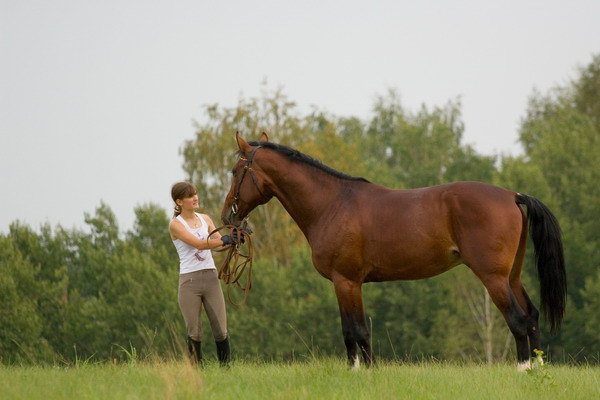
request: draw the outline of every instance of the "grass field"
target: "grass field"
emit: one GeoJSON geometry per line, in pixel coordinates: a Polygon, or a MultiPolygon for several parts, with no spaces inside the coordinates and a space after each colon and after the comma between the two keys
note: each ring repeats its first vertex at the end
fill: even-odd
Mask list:
{"type": "Polygon", "coordinates": [[[185,362],[112,364],[86,364],[76,367],[0,367],[0,399],[237,399],[468,399],[600,399],[600,366],[569,366],[549,365],[530,373],[518,373],[514,365],[500,365],[454,364],[426,362],[416,364],[382,363],[371,369],[349,370],[342,360],[328,359],[305,362],[285,363],[260,363],[236,362],[228,370],[210,363],[201,371],[185,362]]]}

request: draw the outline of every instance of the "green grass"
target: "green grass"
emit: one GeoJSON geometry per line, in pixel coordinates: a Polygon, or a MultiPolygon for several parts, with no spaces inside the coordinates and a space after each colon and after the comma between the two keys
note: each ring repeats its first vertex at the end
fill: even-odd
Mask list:
{"type": "Polygon", "coordinates": [[[77,367],[0,367],[0,399],[199,399],[345,399],[570,399],[586,399],[600,398],[600,366],[577,366],[548,365],[531,373],[518,373],[514,365],[500,365],[490,366],[474,364],[463,365],[429,362],[414,364],[382,363],[371,369],[349,370],[342,360],[327,359],[300,363],[263,363],[235,362],[229,370],[210,363],[201,371],[185,362],[118,364],[84,364],[77,367]]]}

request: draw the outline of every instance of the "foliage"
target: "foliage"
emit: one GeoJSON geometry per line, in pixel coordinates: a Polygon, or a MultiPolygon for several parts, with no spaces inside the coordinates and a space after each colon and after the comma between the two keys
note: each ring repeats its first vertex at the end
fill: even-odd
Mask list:
{"type": "Polygon", "coordinates": [[[47,344],[42,340],[43,321],[36,311],[36,306],[39,299],[41,286],[36,280],[37,269],[21,255],[16,247],[12,238],[3,236],[0,240],[0,301],[1,307],[0,314],[0,359],[4,362],[37,361],[40,351],[47,351],[47,344]]]}
{"type": "Polygon", "coordinates": [[[546,185],[543,201],[553,206],[562,227],[566,260],[568,269],[569,299],[571,303],[568,307],[563,334],[551,341],[552,353],[569,353],[576,359],[598,358],[598,348],[585,329],[596,312],[585,306],[593,301],[590,289],[582,290],[593,279],[600,266],[600,233],[597,222],[600,218],[600,192],[597,187],[600,180],[600,171],[597,167],[600,157],[600,56],[596,55],[588,66],[580,68],[578,77],[567,86],[555,88],[547,94],[534,93],[530,99],[529,106],[520,131],[520,138],[525,150],[525,163],[539,170],[537,174],[546,185]]]}
{"type": "MultiPolygon", "coordinates": [[[[525,153],[519,156],[481,155],[462,141],[463,125],[459,99],[434,107],[422,106],[416,113],[404,108],[394,90],[376,99],[370,119],[340,118],[316,109],[304,114],[279,90],[264,90],[259,98],[241,99],[233,109],[210,104],[193,137],[182,145],[183,168],[188,178],[199,187],[203,210],[218,222],[222,201],[230,183],[229,171],[237,158],[234,133],[239,129],[247,139],[256,139],[264,129],[272,140],[297,148],[335,168],[390,187],[405,188],[440,184],[457,180],[482,180],[538,197],[554,211],[562,226],[569,287],[569,301],[562,334],[551,338],[542,322],[542,338],[549,361],[577,361],[600,362],[600,338],[597,331],[600,290],[600,232],[597,222],[600,218],[600,168],[600,56],[596,56],[571,83],[545,94],[533,92],[519,134],[525,153]]],[[[121,232],[111,208],[102,202],[93,214],[85,214],[87,230],[71,230],[43,225],[38,232],[17,221],[0,238],[0,358],[1,364],[54,363],[77,365],[81,361],[120,360],[137,365],[148,358],[177,359],[184,350],[184,329],[177,303],[177,256],[166,229],[170,215],[154,203],[135,208],[136,221],[131,231],[121,232]]],[[[234,359],[301,360],[344,354],[336,299],[330,282],[322,278],[312,267],[311,254],[301,233],[276,199],[251,213],[256,254],[254,286],[245,306],[227,308],[234,359]]],[[[512,359],[514,344],[500,313],[493,307],[480,282],[464,266],[435,278],[416,282],[391,282],[364,285],[363,293],[375,354],[383,360],[413,360],[425,357],[492,362],[512,359]]],[[[523,271],[523,281],[534,303],[538,303],[538,285],[530,250],[523,271]]],[[[215,352],[209,335],[205,338],[207,359],[215,352]]]]}

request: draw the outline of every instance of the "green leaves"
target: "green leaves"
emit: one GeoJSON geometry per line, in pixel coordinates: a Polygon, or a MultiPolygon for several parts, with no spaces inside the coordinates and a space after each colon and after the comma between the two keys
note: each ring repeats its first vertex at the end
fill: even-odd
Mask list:
{"type": "Polygon", "coordinates": [[[36,279],[37,269],[25,259],[16,246],[12,238],[0,236],[0,305],[0,328],[0,359],[4,362],[37,362],[40,350],[44,350],[44,343],[39,343],[43,320],[36,312],[40,286],[36,279]]]}
{"type": "Polygon", "coordinates": [[[556,344],[555,351],[564,351],[565,347],[583,360],[589,352],[598,351],[596,335],[590,335],[589,328],[597,313],[597,307],[590,307],[594,302],[595,275],[600,266],[600,230],[597,222],[600,218],[600,167],[600,62],[600,55],[596,55],[589,65],[579,70],[579,76],[567,85],[553,89],[545,95],[535,91],[530,100],[526,116],[521,124],[520,137],[525,149],[524,159],[508,161],[501,175],[523,181],[522,190],[535,195],[552,207],[561,224],[563,235],[569,287],[569,305],[562,342],[563,348],[556,344]],[[528,179],[531,183],[531,189],[525,189],[528,179]]]}
{"type": "MultiPolygon", "coordinates": [[[[481,155],[461,140],[464,129],[459,98],[440,106],[406,110],[393,90],[376,99],[369,118],[338,117],[314,108],[304,113],[280,90],[263,89],[259,98],[241,98],[235,107],[207,106],[193,136],[181,146],[184,174],[199,187],[202,209],[219,225],[220,208],[230,184],[230,170],[237,158],[234,134],[239,129],[247,140],[256,140],[264,129],[272,140],[297,148],[332,167],[389,187],[412,188],[460,180],[481,180],[535,196],[552,208],[562,226],[569,284],[569,303],[562,335],[551,339],[543,333],[543,343],[550,343],[549,356],[562,360],[583,359],[598,352],[598,313],[600,293],[600,167],[600,56],[596,56],[571,83],[544,94],[534,91],[520,129],[520,139],[525,153],[520,156],[481,155]]],[[[101,203],[94,213],[86,214],[86,231],[41,226],[39,233],[16,221],[0,242],[0,363],[68,362],[115,358],[131,363],[152,356],[163,358],[180,357],[185,332],[177,303],[178,259],[167,229],[172,212],[150,203],[135,207],[136,221],[132,230],[123,234],[109,205],[101,203]]],[[[343,354],[343,344],[336,301],[332,286],[314,270],[305,238],[276,199],[250,214],[255,247],[254,286],[244,307],[227,309],[234,356],[283,359],[343,354]]],[[[429,356],[450,359],[509,359],[514,346],[499,312],[489,302],[479,281],[466,269],[458,269],[426,281],[366,284],[363,291],[366,312],[373,329],[373,344],[377,357],[405,359],[429,356]]],[[[522,277],[534,303],[538,303],[533,265],[528,258],[522,277]]]]}

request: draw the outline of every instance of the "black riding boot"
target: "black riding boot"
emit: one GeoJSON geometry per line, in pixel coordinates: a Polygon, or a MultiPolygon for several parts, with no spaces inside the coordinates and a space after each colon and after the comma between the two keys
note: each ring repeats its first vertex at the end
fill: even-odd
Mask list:
{"type": "Polygon", "coordinates": [[[221,366],[227,366],[229,365],[230,357],[230,350],[229,339],[227,338],[221,341],[216,341],[217,353],[218,359],[220,363],[221,366]]]}
{"type": "Polygon", "coordinates": [[[196,363],[200,366],[203,366],[202,352],[201,345],[201,341],[197,341],[193,339],[190,337],[188,337],[187,340],[188,351],[190,356],[190,359],[192,363],[196,363]]]}

